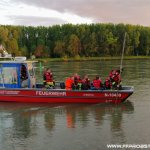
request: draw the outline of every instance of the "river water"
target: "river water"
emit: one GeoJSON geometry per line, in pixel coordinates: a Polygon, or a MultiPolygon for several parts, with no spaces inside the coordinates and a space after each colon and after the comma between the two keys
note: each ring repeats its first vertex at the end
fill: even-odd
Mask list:
{"type": "MultiPolygon", "coordinates": [[[[150,130],[149,132],[150,124],[150,60],[126,60],[123,62],[124,70],[122,75],[123,85],[134,85],[135,90],[134,94],[124,103],[118,105],[112,104],[30,104],[8,103],[0,102],[0,150],[103,150],[108,149],[106,144],[150,144],[150,130]]],[[[62,63],[56,62],[42,64],[45,67],[50,67],[52,70],[56,81],[63,81],[68,76],[78,72],[81,76],[88,74],[91,79],[92,80],[97,74],[101,76],[102,80],[106,78],[110,70],[119,67],[120,61],[93,61],[89,62],[64,62],[62,63]]],[[[38,82],[42,81],[42,74],[37,67],[36,72],[38,75],[38,82]]]]}

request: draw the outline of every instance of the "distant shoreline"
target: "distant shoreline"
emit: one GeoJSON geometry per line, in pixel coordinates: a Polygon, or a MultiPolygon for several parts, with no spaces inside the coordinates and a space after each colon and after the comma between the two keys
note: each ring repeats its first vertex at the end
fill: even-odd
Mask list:
{"type": "MultiPolygon", "coordinates": [[[[110,60],[119,60],[122,58],[120,57],[79,57],[75,58],[39,58],[33,59],[40,62],[70,62],[85,61],[92,61],[107,60],[105,61],[110,60]]],[[[124,60],[128,60],[143,59],[150,59],[150,56],[124,56],[124,60]]]]}

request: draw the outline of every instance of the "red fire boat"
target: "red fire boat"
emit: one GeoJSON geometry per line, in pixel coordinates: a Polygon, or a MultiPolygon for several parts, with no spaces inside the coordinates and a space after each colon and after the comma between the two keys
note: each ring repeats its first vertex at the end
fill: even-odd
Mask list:
{"type": "Polygon", "coordinates": [[[35,103],[120,103],[124,101],[132,94],[134,90],[133,86],[123,86],[121,90],[70,90],[62,89],[61,86],[58,86],[54,89],[49,89],[43,88],[42,84],[37,84],[35,80],[34,61],[28,61],[23,57],[16,57],[14,60],[0,61],[0,101],[3,102],[19,102],[30,103],[28,102],[35,103]],[[21,77],[22,71],[21,71],[23,67],[25,71],[27,76],[28,77],[24,80],[26,81],[26,86],[22,86],[23,79],[21,77]]]}

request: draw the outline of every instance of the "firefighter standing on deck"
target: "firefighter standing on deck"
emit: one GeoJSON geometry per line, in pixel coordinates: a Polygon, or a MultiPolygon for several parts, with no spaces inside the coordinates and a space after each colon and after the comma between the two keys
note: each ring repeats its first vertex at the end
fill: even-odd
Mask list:
{"type": "Polygon", "coordinates": [[[112,84],[112,88],[115,89],[121,89],[121,83],[120,70],[115,70],[111,71],[111,72],[109,76],[112,84]]]}
{"type": "Polygon", "coordinates": [[[46,72],[45,70],[43,77],[44,79],[43,83],[44,82],[46,88],[54,88],[55,82],[53,79],[53,75],[50,69],[48,68],[47,67],[46,72]]]}

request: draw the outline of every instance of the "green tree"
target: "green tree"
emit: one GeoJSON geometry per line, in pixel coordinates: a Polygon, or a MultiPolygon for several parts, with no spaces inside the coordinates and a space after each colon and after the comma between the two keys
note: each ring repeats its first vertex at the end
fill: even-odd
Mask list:
{"type": "Polygon", "coordinates": [[[90,37],[89,37],[91,42],[89,43],[90,45],[90,51],[89,55],[92,56],[96,56],[97,54],[98,46],[96,34],[97,33],[93,32],[90,37]]]}
{"type": "Polygon", "coordinates": [[[81,48],[81,44],[79,38],[74,34],[72,34],[70,38],[69,45],[68,46],[68,50],[69,56],[74,57],[78,55],[79,55],[81,48]]]}
{"type": "Polygon", "coordinates": [[[17,41],[16,39],[12,38],[11,40],[7,41],[7,49],[9,53],[17,55],[20,55],[20,53],[17,41]]]}
{"type": "Polygon", "coordinates": [[[36,48],[35,53],[34,53],[37,58],[42,58],[50,56],[48,54],[48,50],[46,46],[42,45],[38,45],[36,48]]]}
{"type": "Polygon", "coordinates": [[[8,29],[6,27],[0,26],[0,44],[5,44],[6,40],[7,42],[8,36],[8,29]]]}
{"type": "Polygon", "coordinates": [[[111,33],[113,32],[109,32],[107,35],[106,39],[106,43],[107,47],[109,50],[109,54],[112,56],[116,56],[117,54],[116,48],[117,46],[117,37],[116,37],[111,33]]]}
{"type": "Polygon", "coordinates": [[[122,47],[125,31],[127,34],[125,52],[126,55],[150,55],[150,27],[146,27],[137,25],[123,24],[102,24],[96,23],[98,24],[89,24],[73,25],[71,24],[57,25],[46,27],[41,26],[37,27],[27,26],[29,27],[21,26],[13,26],[7,25],[9,26],[0,25],[0,44],[1,44],[12,53],[26,55],[28,58],[32,54],[36,53],[40,57],[64,57],[65,55],[73,57],[80,55],[81,56],[108,56],[106,55],[116,56],[121,54],[122,47]]]}
{"type": "Polygon", "coordinates": [[[56,57],[63,57],[65,55],[64,51],[65,53],[64,44],[62,41],[57,41],[55,42],[54,55],[56,57]]]}

